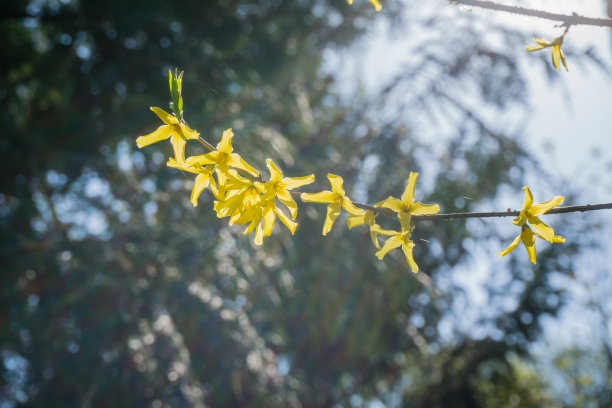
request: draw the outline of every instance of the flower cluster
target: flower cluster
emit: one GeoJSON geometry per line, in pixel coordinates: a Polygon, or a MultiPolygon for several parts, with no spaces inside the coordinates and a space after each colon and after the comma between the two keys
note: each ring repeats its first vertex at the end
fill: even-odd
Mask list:
{"type": "MultiPolygon", "coordinates": [[[[234,135],[232,129],[226,129],[215,150],[209,153],[184,159],[184,143],[180,151],[175,150],[175,157],[170,159],[167,164],[171,167],[197,174],[190,200],[193,206],[197,206],[198,199],[203,190],[209,187],[215,198],[214,208],[219,218],[229,217],[229,224],[247,225],[244,235],[255,231],[254,242],[261,246],[264,237],[271,235],[276,217],[294,234],[296,227],[297,205],[291,195],[291,190],[314,182],[314,175],[296,178],[284,177],[282,173],[271,159],[267,159],[267,166],[270,173],[270,181],[262,183],[260,174],[238,154],[233,152],[232,141],[234,135]],[[279,202],[286,207],[290,215],[286,214],[282,208],[278,206],[279,202]]],[[[168,137],[151,138],[148,134],[137,139],[138,146],[144,146],[162,140],[168,137]]],[[[158,108],[151,108],[155,112],[164,111],[158,108]]]]}

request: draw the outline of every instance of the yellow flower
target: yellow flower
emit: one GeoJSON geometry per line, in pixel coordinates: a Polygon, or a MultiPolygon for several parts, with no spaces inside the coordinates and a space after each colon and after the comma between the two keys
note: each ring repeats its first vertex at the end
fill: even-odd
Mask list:
{"type": "Polygon", "coordinates": [[[224,200],[220,200],[216,202],[214,207],[217,212],[218,217],[230,217],[229,224],[249,224],[244,232],[245,236],[255,229],[255,233],[254,242],[258,245],[262,245],[264,237],[271,235],[276,217],[277,216],[290,231],[293,235],[298,225],[279,208],[276,206],[274,194],[267,199],[265,196],[264,184],[243,178],[234,170],[228,170],[227,194],[224,200]]]}
{"type": "Polygon", "coordinates": [[[374,222],[378,213],[368,210],[355,215],[349,215],[347,219],[347,225],[349,229],[353,228],[360,225],[368,225],[370,228],[370,237],[372,242],[377,249],[381,249],[379,242],[378,243],[376,228],[381,228],[374,222]]]}
{"type": "Polygon", "coordinates": [[[194,167],[184,165],[180,166],[174,158],[170,158],[167,164],[169,167],[173,167],[182,170],[197,174],[194,186],[192,190],[190,201],[194,207],[197,206],[197,202],[200,195],[203,190],[210,185],[212,193],[217,197],[218,193],[215,182],[212,176],[214,170],[214,166],[198,166],[194,167]]]}
{"type": "Polygon", "coordinates": [[[559,205],[564,201],[564,196],[557,196],[546,202],[533,205],[533,197],[529,188],[526,186],[522,188],[525,192],[525,196],[523,208],[520,212],[519,216],[512,220],[514,224],[521,227],[521,234],[515,238],[511,244],[504,250],[499,253],[499,256],[503,256],[509,253],[516,248],[521,240],[526,248],[531,262],[536,264],[536,255],[534,233],[527,223],[536,231],[535,234],[542,239],[552,243],[561,243],[566,242],[564,238],[560,236],[554,235],[554,230],[537,217],[547,212],[554,207],[559,205]]]}
{"type": "Polygon", "coordinates": [[[301,193],[301,200],[306,202],[329,203],[327,210],[327,215],[325,220],[322,234],[325,235],[330,231],[333,224],[339,215],[342,208],[350,214],[359,215],[362,211],[353,205],[350,199],[347,197],[343,188],[343,179],[339,176],[331,174],[327,174],[333,191],[328,190],[317,193],[301,193]]]}
{"type": "MultiPolygon", "coordinates": [[[[382,7],[378,0],[370,0],[370,2],[374,7],[376,11],[381,11],[382,9],[382,7]]],[[[353,0],[347,0],[348,4],[351,5],[353,4],[353,0]]]]}
{"type": "Polygon", "coordinates": [[[383,230],[377,226],[373,228],[377,234],[386,235],[390,237],[379,251],[375,254],[381,261],[386,254],[392,250],[401,246],[407,261],[413,273],[417,273],[419,269],[418,266],[414,260],[412,251],[415,245],[411,239],[411,231],[410,229],[399,232],[391,230],[383,230]]]}
{"type": "Polygon", "coordinates": [[[564,35],[561,36],[556,38],[551,42],[544,39],[538,38],[534,38],[534,41],[539,45],[535,46],[527,46],[525,47],[527,51],[535,51],[547,48],[552,46],[552,62],[554,67],[559,71],[560,67],[559,61],[561,61],[567,72],[568,70],[565,57],[563,50],[561,50],[561,46],[563,43],[563,39],[564,35]]]}
{"type": "Polygon", "coordinates": [[[230,168],[233,168],[244,171],[254,176],[258,176],[259,172],[242,159],[240,155],[233,152],[232,143],[232,139],[234,135],[231,128],[224,131],[221,141],[217,145],[217,150],[203,155],[189,157],[186,162],[188,166],[201,166],[210,164],[214,165],[217,172],[219,194],[224,195],[227,178],[227,173],[230,168]]]}
{"type": "Polygon", "coordinates": [[[419,202],[415,202],[414,195],[418,173],[412,171],[409,176],[407,184],[400,200],[394,197],[389,197],[376,205],[390,209],[397,212],[400,223],[403,231],[409,231],[411,218],[412,215],[418,215],[435,214],[439,212],[440,208],[438,204],[424,204],[419,202]]]}
{"type": "Polygon", "coordinates": [[[289,210],[292,218],[295,219],[297,214],[297,204],[292,197],[289,191],[290,190],[310,184],[315,181],[315,176],[312,174],[307,176],[294,178],[284,177],[282,173],[271,159],[267,159],[266,162],[270,173],[271,179],[263,185],[265,191],[264,196],[267,199],[274,199],[276,196],[289,210]]]}
{"type": "Polygon", "coordinates": [[[182,123],[174,116],[157,107],[151,107],[150,109],[166,124],[161,126],[155,131],[147,135],[138,137],[136,141],[139,148],[170,138],[173,148],[176,162],[180,167],[185,163],[184,153],[187,139],[198,139],[199,133],[191,129],[186,125],[182,123]]]}

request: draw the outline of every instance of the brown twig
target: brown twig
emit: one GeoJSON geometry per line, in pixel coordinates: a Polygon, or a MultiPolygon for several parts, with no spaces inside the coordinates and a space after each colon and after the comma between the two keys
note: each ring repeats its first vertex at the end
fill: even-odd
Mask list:
{"type": "Polygon", "coordinates": [[[575,13],[568,15],[548,12],[546,11],[531,9],[518,6],[510,6],[498,4],[492,1],[472,0],[456,0],[451,3],[483,8],[492,10],[506,12],[521,15],[562,22],[565,26],[578,25],[587,25],[607,27],[612,27],[612,20],[610,19],[593,18],[581,16],[575,13]]]}
{"type": "MultiPolygon", "coordinates": [[[[425,215],[416,215],[411,218],[414,223],[422,221],[433,220],[463,219],[470,218],[512,217],[516,217],[520,214],[520,210],[514,210],[508,209],[507,211],[497,212],[472,212],[425,215]]],[[[558,207],[550,210],[545,214],[555,214],[590,211],[608,209],[612,209],[612,203],[605,203],[603,204],[589,204],[585,205],[558,207]]],[[[353,202],[353,205],[359,208],[386,216],[391,217],[395,217],[398,213],[388,208],[377,207],[362,203],[357,202],[353,202]]],[[[294,198],[300,198],[301,192],[292,191],[291,194],[294,198]]]]}

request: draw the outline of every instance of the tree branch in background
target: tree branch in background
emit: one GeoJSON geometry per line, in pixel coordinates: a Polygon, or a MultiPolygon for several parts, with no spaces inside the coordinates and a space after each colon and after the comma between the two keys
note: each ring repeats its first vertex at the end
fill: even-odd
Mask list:
{"type": "Polygon", "coordinates": [[[592,18],[581,16],[575,13],[569,15],[547,12],[548,11],[537,10],[516,6],[510,6],[498,4],[490,1],[474,0],[456,0],[451,3],[483,8],[515,14],[562,22],[567,26],[576,25],[587,25],[607,27],[612,27],[612,19],[608,19],[592,18]]]}

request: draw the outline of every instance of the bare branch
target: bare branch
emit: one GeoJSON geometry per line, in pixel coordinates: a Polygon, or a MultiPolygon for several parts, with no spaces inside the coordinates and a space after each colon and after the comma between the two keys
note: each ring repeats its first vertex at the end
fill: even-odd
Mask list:
{"type": "Polygon", "coordinates": [[[564,26],[579,25],[587,25],[607,27],[612,27],[612,19],[592,18],[581,16],[576,13],[569,15],[553,13],[545,11],[526,8],[518,6],[510,6],[498,4],[492,1],[472,0],[456,0],[451,3],[488,9],[498,11],[550,20],[562,22],[564,26]]]}

